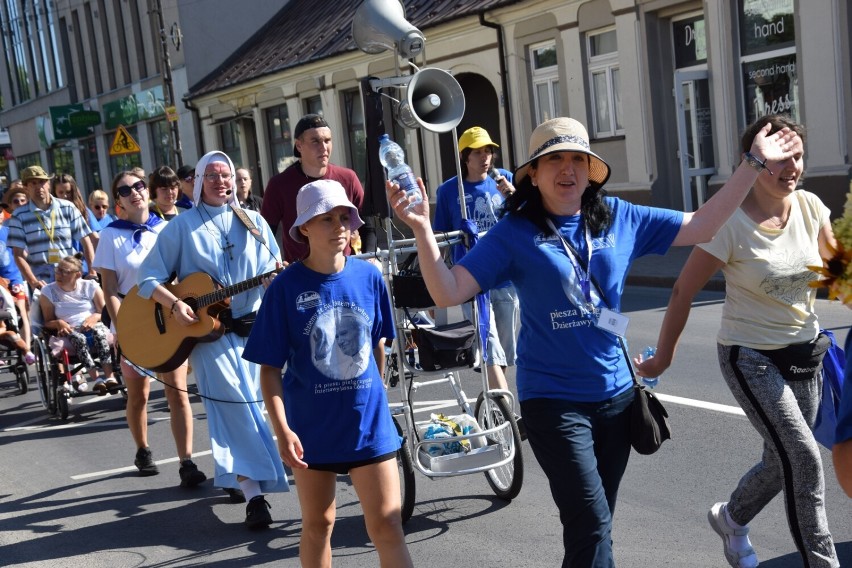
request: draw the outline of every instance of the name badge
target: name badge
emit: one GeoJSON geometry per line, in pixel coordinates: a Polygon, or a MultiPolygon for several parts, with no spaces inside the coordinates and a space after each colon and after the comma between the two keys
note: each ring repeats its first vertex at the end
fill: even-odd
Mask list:
{"type": "Polygon", "coordinates": [[[599,328],[612,333],[620,337],[624,337],[629,323],[629,317],[623,314],[611,310],[607,308],[602,308],[596,324],[599,328]]]}
{"type": "Polygon", "coordinates": [[[57,264],[62,260],[59,248],[55,247],[49,247],[48,252],[48,264],[57,264]]]}

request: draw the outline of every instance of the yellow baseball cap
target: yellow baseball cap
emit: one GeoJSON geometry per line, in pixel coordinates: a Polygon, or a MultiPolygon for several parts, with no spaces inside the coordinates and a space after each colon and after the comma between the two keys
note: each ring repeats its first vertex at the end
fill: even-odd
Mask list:
{"type": "Polygon", "coordinates": [[[472,148],[474,149],[489,145],[499,148],[499,145],[492,141],[487,131],[479,126],[468,128],[462,135],[459,140],[459,150],[460,152],[468,148],[472,148]]]}

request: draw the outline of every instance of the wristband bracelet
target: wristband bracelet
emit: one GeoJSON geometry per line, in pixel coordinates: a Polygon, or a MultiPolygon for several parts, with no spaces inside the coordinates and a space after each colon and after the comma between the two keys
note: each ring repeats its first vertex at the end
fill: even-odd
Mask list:
{"type": "Polygon", "coordinates": [[[766,160],[762,161],[755,156],[750,152],[746,152],[744,155],[744,160],[747,164],[755,169],[759,172],[765,169],[771,175],[773,175],[772,171],[766,166],[766,160]]]}
{"type": "Polygon", "coordinates": [[[170,309],[170,314],[173,314],[176,306],[179,301],[180,303],[181,299],[180,298],[176,298],[173,303],[170,309]]]}

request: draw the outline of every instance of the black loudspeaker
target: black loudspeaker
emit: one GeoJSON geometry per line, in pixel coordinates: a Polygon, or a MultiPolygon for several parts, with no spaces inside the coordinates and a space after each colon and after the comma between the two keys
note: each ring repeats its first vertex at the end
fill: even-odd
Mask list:
{"type": "Polygon", "coordinates": [[[384,118],[382,95],[371,88],[370,81],[372,77],[361,80],[361,90],[363,103],[366,138],[366,147],[367,167],[365,185],[365,201],[361,212],[367,216],[378,216],[382,218],[388,218],[392,214],[387,200],[384,186],[385,178],[384,170],[378,158],[379,152],[379,139],[381,135],[386,133],[384,118]]]}

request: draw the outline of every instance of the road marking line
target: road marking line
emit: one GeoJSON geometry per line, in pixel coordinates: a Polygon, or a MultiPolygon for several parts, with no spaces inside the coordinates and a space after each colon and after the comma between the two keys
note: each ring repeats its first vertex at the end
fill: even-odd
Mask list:
{"type": "MultiPolygon", "coordinates": [[[[136,466],[128,466],[114,469],[75,475],[70,478],[76,481],[96,477],[102,477],[120,473],[136,471],[136,466]]],[[[155,464],[159,465],[178,462],[180,458],[176,457],[155,461],[155,464]]],[[[192,454],[193,459],[194,458],[213,454],[211,450],[199,452],[192,454]]]]}
{"type": "MultiPolygon", "coordinates": [[[[746,416],[740,407],[713,403],[659,393],[655,393],[658,398],[663,401],[690,407],[699,408],[733,415],[746,416]]],[[[415,407],[415,413],[422,413],[434,410],[457,406],[457,400],[435,400],[415,402],[411,405],[415,407]]],[[[135,465],[114,469],[75,475],[70,478],[76,481],[97,477],[102,477],[122,473],[136,471],[135,465]]],[[[102,422],[95,424],[70,424],[58,426],[53,426],[50,428],[87,427],[102,426],[110,422],[102,422]]],[[[178,462],[178,457],[155,461],[156,465],[178,462]]],[[[212,455],[211,450],[195,453],[193,457],[212,455]]],[[[390,403],[391,408],[399,408],[402,403],[390,403]]],[[[17,430],[28,430],[24,427],[16,427],[17,430]]],[[[471,399],[468,403],[474,403],[476,399],[471,399]]],[[[35,427],[30,429],[38,429],[44,427],[35,427]]],[[[159,420],[169,420],[165,417],[159,420]]],[[[10,431],[10,428],[3,431],[10,431]]]]}
{"type": "Polygon", "coordinates": [[[734,415],[745,416],[744,412],[740,407],[708,402],[692,399],[659,393],[654,393],[660,400],[691,407],[700,408],[734,415]]]}

